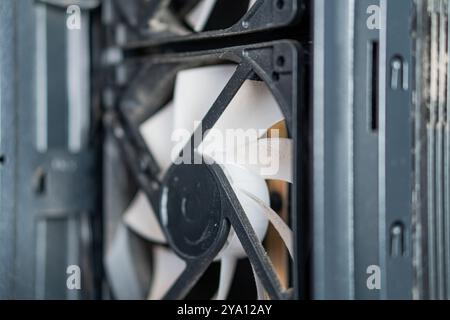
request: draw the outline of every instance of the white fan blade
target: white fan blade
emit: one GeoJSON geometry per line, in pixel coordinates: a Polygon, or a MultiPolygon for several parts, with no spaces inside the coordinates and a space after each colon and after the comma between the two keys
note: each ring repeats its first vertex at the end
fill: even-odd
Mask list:
{"type": "Polygon", "coordinates": [[[269,191],[267,185],[265,181],[261,176],[254,172],[249,170],[244,166],[239,165],[232,163],[223,166],[225,173],[233,188],[235,189],[236,193],[239,193],[239,190],[244,190],[251,193],[259,199],[264,203],[268,205],[270,204],[270,196],[269,191]]]}
{"type": "Polygon", "coordinates": [[[186,18],[187,22],[191,25],[195,32],[199,32],[204,30],[212,11],[217,1],[218,0],[203,0],[197,4],[195,8],[188,14],[186,18]]]}
{"type": "Polygon", "coordinates": [[[221,258],[220,275],[220,279],[218,291],[215,296],[213,300],[225,300],[227,297],[233,281],[237,262],[236,258],[232,256],[225,256],[221,258]]]}
{"type": "MultiPolygon", "coordinates": [[[[259,240],[264,238],[269,222],[265,215],[260,213],[261,209],[260,205],[251,199],[245,196],[240,190],[245,190],[251,193],[256,197],[268,205],[270,204],[270,197],[266,182],[261,177],[245,168],[237,165],[230,164],[225,166],[224,167],[224,171],[232,186],[239,201],[259,240]]],[[[220,258],[232,256],[236,258],[242,258],[246,256],[245,252],[234,230],[231,228],[229,237],[228,246],[225,247],[219,255],[220,258]]]]}
{"type": "MultiPolygon", "coordinates": [[[[236,145],[242,144],[256,140],[266,134],[267,130],[277,123],[283,120],[284,117],[275,99],[265,83],[262,81],[246,80],[226,109],[214,127],[215,130],[220,132],[226,137],[221,141],[226,145],[218,146],[220,150],[226,150],[230,148],[228,141],[237,140],[236,145]]],[[[217,133],[213,131],[209,134],[213,135],[217,133]]]]}
{"type": "Polygon", "coordinates": [[[162,174],[169,168],[172,162],[170,157],[172,148],[171,137],[173,130],[173,121],[174,107],[172,103],[170,103],[141,125],[140,131],[144,139],[161,169],[162,174]]]}
{"type": "Polygon", "coordinates": [[[222,153],[215,153],[211,156],[217,163],[233,163],[242,166],[268,180],[278,180],[292,183],[293,179],[293,143],[291,139],[281,138],[266,138],[253,141],[222,153]]]}
{"type": "MultiPolygon", "coordinates": [[[[217,0],[203,0],[197,4],[193,10],[187,15],[186,19],[188,24],[192,27],[194,31],[199,32],[204,30],[213,9],[216,4],[217,0]]],[[[250,0],[249,5],[250,9],[257,0],[250,0]]]]}
{"type": "Polygon", "coordinates": [[[124,221],[127,226],[136,233],[150,241],[160,243],[166,243],[166,240],[164,234],[161,229],[154,212],[145,195],[143,192],[138,192],[136,196],[129,207],[125,213],[124,217],[124,221]]]}
{"type": "Polygon", "coordinates": [[[215,154],[228,151],[232,148],[236,148],[256,141],[265,135],[268,129],[284,119],[283,115],[276,101],[265,83],[261,81],[246,80],[240,89],[225,110],[222,115],[213,128],[209,131],[199,148],[199,152],[209,155],[214,158],[215,154]]]}
{"type": "Polygon", "coordinates": [[[243,193],[257,203],[258,203],[263,212],[269,220],[275,229],[279,234],[287,249],[292,259],[294,257],[293,252],[293,232],[289,227],[281,218],[277,213],[262,201],[249,192],[241,189],[242,194],[243,193]]]}
{"type": "Polygon", "coordinates": [[[161,246],[155,246],[153,252],[154,266],[152,276],[152,283],[148,298],[150,300],[158,300],[162,299],[184,270],[186,266],[185,262],[173,252],[161,246]]]}
{"type": "Polygon", "coordinates": [[[227,65],[225,66],[211,66],[185,70],[178,73],[175,85],[174,98],[174,132],[177,144],[177,151],[181,150],[187,142],[197,126],[204,117],[237,68],[233,65],[227,65]],[[187,133],[178,141],[178,134],[182,134],[183,132],[187,133]]]}
{"type": "MultiPolygon", "coordinates": [[[[204,150],[206,154],[210,154],[207,150],[211,151],[224,150],[228,140],[236,138],[243,142],[255,140],[264,135],[267,129],[284,119],[283,116],[274,98],[264,82],[258,81],[246,80],[213,128],[209,133],[199,150],[204,150]]],[[[176,83],[174,100],[175,106],[174,130],[181,130],[176,133],[177,146],[174,150],[175,154],[180,151],[211,107],[237,68],[233,65],[220,66],[210,66],[186,70],[179,72],[176,83]],[[178,134],[184,131],[188,134],[182,135],[184,139],[179,139],[178,134]]]]}
{"type": "Polygon", "coordinates": [[[133,299],[133,300],[145,298],[146,292],[146,286],[148,286],[151,269],[145,246],[140,243],[137,239],[125,225],[119,224],[112,242],[108,246],[104,261],[105,265],[105,270],[113,293],[116,299],[122,300],[133,299]]]}

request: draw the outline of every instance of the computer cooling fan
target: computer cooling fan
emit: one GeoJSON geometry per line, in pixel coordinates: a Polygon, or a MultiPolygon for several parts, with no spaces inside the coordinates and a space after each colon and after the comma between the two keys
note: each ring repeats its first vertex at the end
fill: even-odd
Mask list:
{"type": "MultiPolygon", "coordinates": [[[[266,43],[187,53],[153,54],[133,61],[145,61],[144,65],[131,82],[122,99],[107,118],[107,124],[116,140],[140,189],[126,210],[106,257],[106,268],[116,297],[128,297],[119,291],[128,285],[122,273],[129,268],[140,274],[150,271],[147,298],[152,299],[178,299],[186,296],[212,262],[220,262],[220,278],[215,295],[211,298],[226,299],[233,279],[237,260],[249,258],[253,270],[258,298],[284,299],[294,296],[295,292],[283,287],[262,243],[270,223],[277,232],[286,247],[293,262],[300,263],[294,251],[294,232],[270,206],[268,180],[276,180],[292,184],[290,199],[296,199],[289,207],[293,213],[303,204],[298,182],[306,182],[297,165],[307,161],[298,161],[297,154],[303,152],[296,146],[299,135],[306,142],[301,146],[307,159],[307,111],[302,109],[302,58],[300,45],[293,41],[275,41],[266,43]],[[137,256],[127,241],[130,231],[151,244],[148,249],[152,254],[152,266],[146,270],[130,255],[137,256]],[[281,123],[287,127],[287,137],[278,136],[271,128],[281,123]],[[155,89],[163,96],[162,92],[170,92],[163,107],[155,108],[164,98],[155,98],[155,89]],[[155,78],[156,70],[165,70],[165,76],[155,78]],[[300,132],[297,128],[301,123],[305,124],[300,132]],[[149,100],[142,103],[142,94],[149,100]],[[147,108],[155,111],[141,111],[147,108]]],[[[263,0],[256,3],[237,25],[244,31],[254,21],[258,21],[258,10],[273,10],[272,19],[281,19],[276,13],[292,15],[292,9],[298,9],[298,1],[274,2],[263,0]]],[[[191,10],[192,30],[203,31],[215,1],[203,1],[191,10]]],[[[295,232],[299,231],[295,225],[301,222],[298,214],[291,214],[290,220],[295,232]]],[[[294,286],[299,279],[294,271],[294,286]]],[[[137,48],[131,47],[130,52],[137,52],[137,48]]],[[[235,25],[228,30],[236,32],[235,25]]]]}

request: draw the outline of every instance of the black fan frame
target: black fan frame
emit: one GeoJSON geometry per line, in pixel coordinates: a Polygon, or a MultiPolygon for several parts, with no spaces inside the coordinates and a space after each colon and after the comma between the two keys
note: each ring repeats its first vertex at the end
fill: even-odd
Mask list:
{"type": "MultiPolygon", "coordinates": [[[[203,120],[200,127],[203,133],[214,125],[246,79],[264,81],[278,103],[285,118],[289,135],[294,141],[295,165],[290,207],[292,224],[296,238],[293,278],[294,290],[283,290],[275,271],[222,170],[218,165],[209,166],[211,172],[220,183],[223,218],[221,230],[214,244],[200,257],[185,259],[187,268],[166,295],[165,299],[179,299],[185,297],[211,263],[226,241],[230,226],[234,228],[257,274],[269,296],[274,299],[300,298],[306,296],[308,279],[307,272],[309,197],[310,188],[309,175],[309,140],[310,134],[305,81],[308,59],[301,44],[294,40],[278,40],[277,30],[287,30],[299,22],[305,8],[303,0],[261,0],[256,2],[246,15],[235,25],[225,30],[211,31],[184,36],[165,37],[124,44],[121,49],[124,59],[120,64],[131,66],[141,66],[137,76],[123,91],[122,98],[116,102],[116,107],[107,113],[105,122],[115,138],[130,169],[140,189],[144,192],[159,218],[161,183],[158,179],[159,168],[152,154],[155,150],[149,150],[138,129],[139,123],[154,114],[168,100],[170,85],[178,71],[202,65],[210,65],[224,62],[237,64],[237,69],[203,120]],[[159,88],[160,94],[155,96],[143,107],[141,101],[135,101],[135,91],[144,83],[149,90],[159,88]],[[249,42],[249,34],[257,41],[268,36],[276,41],[249,42]],[[148,76],[157,73],[158,77],[148,76]]],[[[282,35],[289,37],[287,32],[282,35]]]]}
{"type": "MultiPolygon", "coordinates": [[[[305,60],[302,47],[298,42],[286,40],[247,46],[235,47],[195,53],[151,56],[147,62],[154,65],[183,63],[187,65],[200,61],[204,63],[225,60],[238,64],[237,69],[203,120],[200,127],[204,132],[213,126],[246,79],[259,79],[265,82],[277,101],[285,117],[290,136],[294,139],[296,147],[295,172],[291,211],[291,215],[297,240],[295,266],[295,284],[303,280],[305,270],[303,256],[305,251],[301,244],[304,243],[305,227],[305,218],[308,214],[307,200],[308,186],[308,118],[303,81],[305,73],[305,60]]],[[[107,121],[139,186],[145,193],[156,212],[158,213],[161,183],[157,178],[159,170],[151,151],[147,147],[137,128],[135,121],[130,117],[125,104],[110,113],[107,121]]],[[[218,165],[212,165],[211,169],[220,182],[223,194],[222,207],[226,213],[226,219],[234,228],[257,274],[271,298],[282,299],[292,297],[292,293],[283,291],[270,262],[255,234],[228,181],[218,165]]],[[[229,228],[227,223],[217,241],[204,256],[186,260],[187,268],[165,297],[169,299],[184,297],[207,268],[224,244],[229,228]]]]}

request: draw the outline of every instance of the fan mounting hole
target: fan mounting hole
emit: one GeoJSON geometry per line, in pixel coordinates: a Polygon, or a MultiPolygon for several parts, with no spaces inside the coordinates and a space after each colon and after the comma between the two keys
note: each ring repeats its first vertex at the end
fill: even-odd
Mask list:
{"type": "Polygon", "coordinates": [[[285,1],[283,0],[277,0],[276,3],[276,5],[277,9],[281,10],[284,9],[285,5],[285,1]]]}
{"type": "Polygon", "coordinates": [[[274,81],[278,81],[280,77],[279,73],[277,72],[273,72],[272,74],[272,78],[274,81]]]}
{"type": "Polygon", "coordinates": [[[285,60],[284,56],[278,56],[278,57],[276,61],[276,62],[279,67],[283,67],[285,64],[285,60]]]}

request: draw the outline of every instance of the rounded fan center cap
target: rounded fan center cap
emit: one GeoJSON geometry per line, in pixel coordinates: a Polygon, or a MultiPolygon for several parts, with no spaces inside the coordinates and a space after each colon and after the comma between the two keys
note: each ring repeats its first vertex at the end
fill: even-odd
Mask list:
{"type": "Polygon", "coordinates": [[[183,164],[181,165],[175,165],[170,168],[164,180],[161,199],[161,221],[167,232],[168,240],[175,251],[181,256],[191,258],[200,256],[209,250],[216,240],[222,226],[221,202],[220,191],[215,178],[207,165],[193,165],[183,164]]]}

